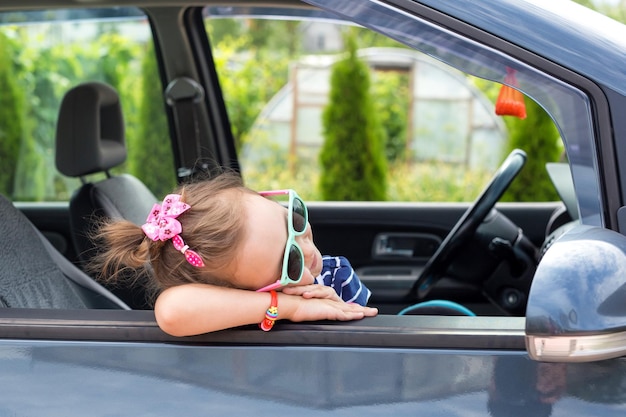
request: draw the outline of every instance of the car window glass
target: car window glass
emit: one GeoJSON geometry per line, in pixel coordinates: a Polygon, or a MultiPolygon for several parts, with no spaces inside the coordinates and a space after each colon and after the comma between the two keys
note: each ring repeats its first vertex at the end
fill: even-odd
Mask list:
{"type": "MultiPolygon", "coordinates": [[[[517,144],[522,129],[511,116],[503,117],[495,114],[494,105],[502,84],[505,60],[492,65],[486,62],[493,59],[489,52],[458,42],[454,43],[425,23],[407,20],[406,24],[422,25],[429,31],[427,36],[394,40],[370,30],[340,21],[334,16],[318,11],[224,7],[213,6],[206,9],[206,23],[245,181],[250,187],[258,189],[293,187],[307,200],[325,200],[320,179],[326,169],[320,162],[320,154],[329,135],[324,126],[324,112],[330,101],[334,65],[346,55],[346,35],[352,31],[357,40],[357,57],[368,65],[370,77],[370,93],[384,139],[386,193],[376,200],[399,201],[473,201],[511,148],[524,146],[517,144]],[[285,31],[294,35],[285,38],[285,31]]],[[[549,132],[553,140],[543,142],[547,162],[563,161],[564,149],[555,125],[547,112],[527,98],[527,108],[546,121],[542,128],[549,132]]],[[[544,168],[534,173],[547,191],[524,195],[512,193],[504,198],[510,201],[551,201],[558,200],[544,168]]],[[[424,27],[402,33],[421,33],[424,27]]],[[[528,76],[520,73],[521,83],[528,76]]],[[[385,28],[372,18],[367,24],[376,23],[385,28]]]]}
{"type": "MultiPolygon", "coordinates": [[[[575,87],[507,55],[470,40],[466,37],[444,29],[427,21],[407,16],[398,19],[387,19],[389,12],[386,6],[373,1],[361,4],[356,8],[351,0],[343,0],[339,3],[328,4],[327,0],[319,0],[310,3],[343,11],[352,20],[397,37],[400,41],[467,73],[488,80],[506,82],[508,76],[512,71],[515,75],[515,80],[507,82],[516,86],[543,109],[555,123],[559,134],[555,139],[562,140],[571,165],[574,182],[578,184],[584,184],[586,195],[580,202],[580,215],[583,222],[596,225],[602,224],[601,195],[596,167],[598,163],[594,155],[596,131],[593,125],[592,108],[588,95],[575,87]],[[402,31],[396,30],[397,25],[402,25],[402,31]]],[[[522,147],[533,146],[532,141],[538,132],[532,132],[527,124],[520,130],[526,141],[521,143],[522,147]]],[[[544,147],[533,148],[533,157],[543,155],[544,147]]],[[[541,144],[551,143],[553,137],[538,137],[541,144]]],[[[533,189],[538,184],[533,180],[533,189]]]]}
{"type": "MultiPolygon", "coordinates": [[[[114,169],[114,173],[129,172],[140,178],[156,193],[162,193],[148,175],[139,148],[138,138],[155,137],[154,131],[160,132],[155,141],[164,145],[165,151],[171,153],[169,142],[162,134],[167,128],[163,107],[154,107],[152,94],[161,90],[152,88],[158,81],[150,29],[146,17],[139,9],[126,7],[119,8],[50,10],[0,13],[0,55],[7,64],[0,71],[0,82],[6,86],[1,97],[3,110],[0,126],[7,134],[1,141],[8,157],[3,156],[1,172],[0,192],[15,201],[67,201],[80,183],[79,179],[66,177],[57,171],[55,164],[55,137],[57,116],[62,97],[69,89],[82,82],[97,81],[108,83],[118,91],[125,121],[125,134],[129,156],[123,165],[114,169]]],[[[172,180],[163,187],[171,188],[175,181],[172,167],[167,176],[172,180]]],[[[99,174],[89,179],[97,179],[104,174],[99,174]]],[[[164,158],[165,166],[171,163],[164,158]]]]}

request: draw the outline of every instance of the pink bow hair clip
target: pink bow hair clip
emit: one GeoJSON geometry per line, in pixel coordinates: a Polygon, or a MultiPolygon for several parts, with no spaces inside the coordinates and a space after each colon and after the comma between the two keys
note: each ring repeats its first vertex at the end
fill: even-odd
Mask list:
{"type": "Polygon", "coordinates": [[[203,267],[204,265],[202,258],[194,251],[190,249],[188,245],[186,245],[180,235],[177,235],[172,238],[172,242],[175,248],[182,253],[185,257],[188,263],[196,267],[203,267]]]}
{"type": "Polygon", "coordinates": [[[169,194],[164,199],[161,205],[155,203],[142,229],[146,236],[155,241],[159,240],[164,241],[171,239],[174,246],[177,250],[184,254],[187,261],[192,265],[196,267],[200,267],[204,266],[202,258],[194,251],[189,249],[189,246],[185,244],[180,234],[182,231],[182,226],[180,222],[176,220],[178,216],[191,208],[190,205],[180,201],[182,197],[178,194],[169,194]]]}

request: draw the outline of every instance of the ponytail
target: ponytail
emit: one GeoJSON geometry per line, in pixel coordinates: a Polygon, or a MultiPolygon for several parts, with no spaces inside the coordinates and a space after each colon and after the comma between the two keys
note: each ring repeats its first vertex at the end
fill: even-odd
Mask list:
{"type": "Polygon", "coordinates": [[[98,279],[106,284],[116,284],[128,280],[134,281],[141,276],[150,273],[150,248],[160,243],[153,243],[149,241],[139,226],[127,220],[118,220],[108,223],[103,223],[92,237],[99,250],[87,268],[96,275],[98,279]]]}

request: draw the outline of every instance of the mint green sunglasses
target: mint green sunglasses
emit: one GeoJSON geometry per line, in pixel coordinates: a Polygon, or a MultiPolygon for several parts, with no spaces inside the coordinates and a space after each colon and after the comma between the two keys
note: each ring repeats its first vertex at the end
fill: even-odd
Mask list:
{"type": "Polygon", "coordinates": [[[293,189],[288,189],[282,190],[262,191],[258,195],[266,196],[289,195],[287,225],[288,235],[283,258],[281,278],[275,282],[256,291],[261,292],[273,290],[291,283],[296,283],[300,281],[304,272],[304,255],[301,248],[294,238],[305,233],[308,222],[308,211],[304,202],[293,189]]]}

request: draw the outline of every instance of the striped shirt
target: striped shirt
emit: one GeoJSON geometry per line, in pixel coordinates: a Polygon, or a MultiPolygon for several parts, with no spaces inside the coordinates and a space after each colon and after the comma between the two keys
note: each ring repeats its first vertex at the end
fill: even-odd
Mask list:
{"type": "Polygon", "coordinates": [[[356,303],[362,305],[366,305],[371,294],[370,290],[363,284],[346,258],[341,256],[334,257],[332,256],[322,256],[323,267],[320,275],[316,277],[316,282],[319,284],[332,287],[335,291],[345,302],[356,303]]]}

